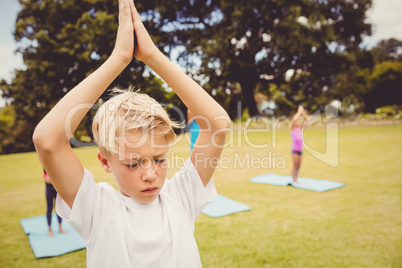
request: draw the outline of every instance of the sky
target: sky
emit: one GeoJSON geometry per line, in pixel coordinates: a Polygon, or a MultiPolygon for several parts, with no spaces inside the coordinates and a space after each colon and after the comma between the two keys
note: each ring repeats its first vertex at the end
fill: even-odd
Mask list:
{"type": "MultiPolygon", "coordinates": [[[[17,15],[21,8],[17,0],[1,0],[0,17],[0,80],[4,79],[9,82],[12,80],[12,73],[14,69],[20,69],[24,67],[21,55],[15,53],[17,46],[12,34],[17,15]]],[[[402,0],[373,0],[373,7],[367,12],[368,20],[373,26],[373,36],[364,39],[364,44],[369,48],[375,46],[380,40],[394,38],[402,40],[402,17],[400,13],[402,10],[402,0]]],[[[5,104],[4,100],[0,96],[0,107],[4,106],[5,104]]]]}

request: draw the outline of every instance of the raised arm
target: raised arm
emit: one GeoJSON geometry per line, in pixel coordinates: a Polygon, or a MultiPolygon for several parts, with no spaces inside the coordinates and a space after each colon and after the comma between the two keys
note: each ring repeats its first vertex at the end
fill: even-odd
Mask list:
{"type": "Polygon", "coordinates": [[[296,113],[293,117],[290,124],[291,129],[293,129],[296,123],[300,118],[300,116],[304,115],[303,114],[304,112],[305,114],[303,106],[299,105],[298,109],[296,113]]]}
{"type": "Polygon", "coordinates": [[[138,45],[135,50],[135,57],[145,63],[159,75],[176,93],[192,113],[197,122],[200,126],[200,133],[191,155],[191,160],[196,168],[203,182],[204,186],[208,183],[215,169],[224,145],[226,139],[226,135],[230,124],[230,120],[225,110],[214,100],[208,95],[206,91],[202,88],[179,68],[171,62],[156,48],[143,24],[137,11],[133,5],[134,28],[136,35],[138,45]]]}
{"type": "Polygon", "coordinates": [[[58,193],[71,208],[76,194],[82,181],[84,172],[82,164],[71,148],[69,140],[77,127],[87,112],[115,78],[122,72],[132,59],[134,47],[134,39],[132,14],[129,1],[127,0],[119,0],[119,26],[115,46],[111,56],[93,73],[75,87],[59,101],[55,107],[47,114],[37,126],[32,137],[40,160],[52,180],[52,182],[58,193]]]}
{"type": "Polygon", "coordinates": [[[193,120],[194,120],[193,115],[189,109],[187,109],[187,120],[188,124],[191,124],[193,120]]]}

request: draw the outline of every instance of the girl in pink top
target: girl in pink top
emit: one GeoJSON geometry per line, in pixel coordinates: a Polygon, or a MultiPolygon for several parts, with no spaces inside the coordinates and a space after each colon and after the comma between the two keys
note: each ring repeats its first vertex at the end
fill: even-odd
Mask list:
{"type": "Polygon", "coordinates": [[[301,116],[304,116],[307,121],[308,117],[304,110],[303,106],[299,106],[297,112],[294,116],[291,121],[291,130],[292,146],[291,148],[293,164],[292,172],[293,184],[299,185],[298,184],[297,180],[300,168],[302,158],[303,140],[302,120],[301,116]]]}

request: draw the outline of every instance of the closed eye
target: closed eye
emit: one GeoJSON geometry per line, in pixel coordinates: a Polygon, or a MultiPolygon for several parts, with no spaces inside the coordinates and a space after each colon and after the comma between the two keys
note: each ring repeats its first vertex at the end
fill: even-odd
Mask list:
{"type": "MultiPolygon", "coordinates": [[[[135,168],[140,167],[140,166],[143,161],[142,159],[141,161],[135,162],[137,163],[132,163],[124,166],[128,167],[127,168],[131,169],[135,168]]],[[[165,157],[161,158],[154,158],[153,161],[158,164],[163,163],[168,159],[165,157]]]]}
{"type": "Polygon", "coordinates": [[[166,161],[166,158],[160,158],[158,159],[154,159],[154,161],[158,163],[162,163],[166,161]]]}
{"type": "Polygon", "coordinates": [[[139,161],[138,163],[126,165],[129,169],[135,168],[139,166],[139,161]]]}

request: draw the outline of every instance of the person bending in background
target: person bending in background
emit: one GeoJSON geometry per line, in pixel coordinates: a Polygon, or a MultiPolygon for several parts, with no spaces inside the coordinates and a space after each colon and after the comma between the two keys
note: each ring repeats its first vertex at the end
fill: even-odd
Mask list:
{"type": "Polygon", "coordinates": [[[194,118],[194,116],[188,108],[187,113],[187,117],[188,125],[190,136],[190,151],[192,151],[195,143],[196,143],[200,131],[200,127],[194,118]]]}
{"type": "Polygon", "coordinates": [[[293,164],[291,175],[293,180],[293,184],[299,185],[299,182],[297,181],[299,174],[302,158],[303,142],[302,115],[308,121],[308,117],[302,105],[298,107],[297,113],[293,117],[290,124],[291,130],[292,145],[291,149],[293,164]]]}
{"type": "MultiPolygon", "coordinates": [[[[57,195],[57,192],[53,186],[53,185],[45,169],[43,169],[43,178],[45,179],[46,191],[47,210],[46,214],[47,218],[47,222],[49,227],[49,236],[54,238],[54,234],[51,228],[52,216],[53,207],[54,201],[57,195]]],[[[62,219],[58,214],[57,217],[59,225],[59,232],[62,233],[66,233],[62,228],[62,219]]]]}

